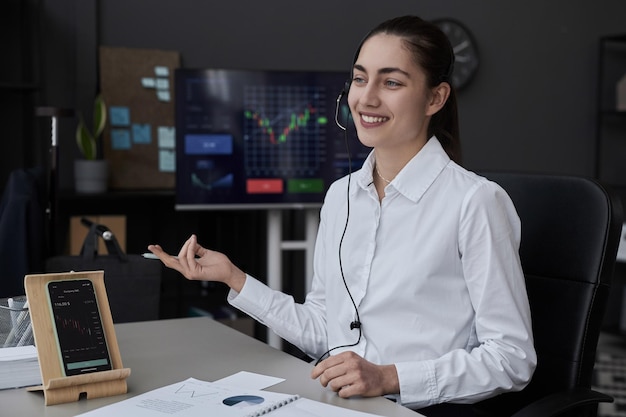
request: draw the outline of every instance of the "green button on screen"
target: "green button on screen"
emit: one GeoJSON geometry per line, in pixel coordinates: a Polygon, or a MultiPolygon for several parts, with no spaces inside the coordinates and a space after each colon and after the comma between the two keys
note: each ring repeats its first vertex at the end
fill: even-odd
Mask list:
{"type": "Polygon", "coordinates": [[[290,193],[320,193],[324,191],[324,186],[323,181],[320,177],[315,179],[292,179],[288,180],[287,185],[287,191],[290,193]]]}

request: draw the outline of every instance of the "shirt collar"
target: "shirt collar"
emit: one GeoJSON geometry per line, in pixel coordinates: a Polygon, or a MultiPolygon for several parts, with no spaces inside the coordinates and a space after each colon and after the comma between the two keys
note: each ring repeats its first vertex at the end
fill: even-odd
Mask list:
{"type": "MultiPolygon", "coordinates": [[[[412,201],[417,202],[435,180],[441,172],[450,161],[449,157],[437,139],[434,135],[424,146],[405,166],[392,181],[388,186],[393,187],[400,193],[412,201]]],[[[355,193],[357,188],[366,189],[373,183],[373,171],[375,163],[375,154],[373,150],[365,160],[361,169],[355,173],[356,177],[356,181],[359,186],[354,188],[352,192],[355,193]]]]}

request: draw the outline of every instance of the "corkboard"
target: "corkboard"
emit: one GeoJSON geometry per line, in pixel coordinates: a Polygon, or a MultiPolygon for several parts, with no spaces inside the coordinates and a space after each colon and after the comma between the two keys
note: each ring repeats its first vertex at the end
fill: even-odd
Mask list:
{"type": "Polygon", "coordinates": [[[103,152],[110,165],[109,189],[173,189],[175,184],[174,83],[174,70],[180,66],[180,57],[179,52],[148,49],[109,47],[100,47],[99,53],[100,67],[100,91],[107,105],[107,123],[103,136],[103,152]]]}

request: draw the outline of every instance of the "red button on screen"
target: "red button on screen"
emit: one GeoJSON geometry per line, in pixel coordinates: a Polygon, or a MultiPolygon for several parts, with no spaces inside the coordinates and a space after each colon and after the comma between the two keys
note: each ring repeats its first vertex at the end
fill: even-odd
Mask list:
{"type": "Polygon", "coordinates": [[[252,194],[278,194],[283,192],[283,181],[280,179],[248,179],[246,185],[247,193],[252,194]]]}

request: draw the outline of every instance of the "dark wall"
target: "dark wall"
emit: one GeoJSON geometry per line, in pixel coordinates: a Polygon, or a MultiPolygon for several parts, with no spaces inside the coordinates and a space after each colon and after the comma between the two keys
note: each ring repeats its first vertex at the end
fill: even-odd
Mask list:
{"type": "MultiPolygon", "coordinates": [[[[460,114],[465,165],[473,169],[511,169],[593,175],[595,156],[596,84],[598,40],[600,36],[626,32],[626,2],[619,0],[573,3],[564,0],[552,1],[501,2],[497,0],[469,2],[455,0],[425,1],[389,0],[383,2],[322,0],[306,3],[283,0],[264,2],[234,0],[223,2],[144,0],[109,0],[98,2],[91,0],[49,0],[44,2],[46,45],[46,100],[53,105],[88,107],[96,90],[96,45],[180,50],[185,67],[209,67],[348,70],[355,47],[367,30],[383,19],[396,15],[412,13],[426,18],[453,17],[465,23],[476,37],[481,55],[481,66],[473,83],[459,94],[460,114]]],[[[75,151],[73,143],[67,143],[61,166],[70,166],[75,151]]],[[[61,173],[61,183],[71,187],[71,171],[67,169],[61,173]]],[[[73,137],[74,121],[68,121],[70,131],[65,138],[73,137]]]]}
{"type": "MultiPolygon", "coordinates": [[[[581,2],[533,0],[512,2],[444,0],[430,1],[392,0],[319,0],[311,3],[288,0],[257,1],[143,0],[7,0],[0,18],[0,57],[11,65],[0,65],[0,121],[3,127],[0,143],[0,187],[4,185],[12,169],[44,163],[50,134],[49,120],[34,117],[32,106],[54,106],[89,113],[98,87],[98,45],[176,50],[181,53],[183,66],[264,69],[349,70],[355,48],[369,28],[387,18],[402,14],[417,14],[427,19],[454,17],[469,27],[477,41],[482,63],[473,83],[459,93],[460,119],[465,166],[479,171],[504,169],[594,176],[598,41],[601,36],[626,32],[626,0],[606,0],[581,2]]],[[[170,237],[144,236],[144,230],[131,234],[165,244],[173,251],[190,232],[202,233],[203,241],[220,246],[248,270],[263,273],[262,250],[253,257],[254,248],[240,246],[238,231],[213,214],[186,216],[182,225],[167,217],[159,227],[159,233],[170,237]]],[[[79,155],[74,140],[75,116],[59,120],[60,148],[60,188],[68,190],[73,187],[72,161],[79,155]]],[[[231,222],[254,225],[243,239],[253,243],[263,240],[262,218],[259,213],[245,215],[246,222],[240,222],[237,214],[229,213],[231,222]]],[[[146,245],[141,241],[131,252],[143,251],[146,245]]]]}
{"type": "Polygon", "coordinates": [[[34,113],[33,106],[39,101],[41,68],[40,51],[34,39],[40,39],[38,6],[36,0],[7,0],[3,5],[0,17],[0,86],[0,190],[4,187],[12,170],[19,167],[37,165],[44,157],[43,148],[33,149],[34,126],[33,125],[34,113]],[[22,115],[29,115],[25,119],[22,115]]]}

